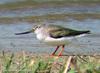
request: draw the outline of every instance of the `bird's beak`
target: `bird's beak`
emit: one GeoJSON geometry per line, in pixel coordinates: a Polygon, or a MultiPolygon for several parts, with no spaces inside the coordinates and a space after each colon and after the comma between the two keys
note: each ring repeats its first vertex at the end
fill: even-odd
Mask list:
{"type": "Polygon", "coordinates": [[[15,33],[15,35],[19,35],[31,33],[35,31],[33,28],[32,30],[31,30],[24,32],[19,33],[15,33]]]}

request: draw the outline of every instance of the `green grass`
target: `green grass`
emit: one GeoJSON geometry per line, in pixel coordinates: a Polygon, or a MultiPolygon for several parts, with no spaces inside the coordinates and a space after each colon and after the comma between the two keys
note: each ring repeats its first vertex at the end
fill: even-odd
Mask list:
{"type": "MultiPolygon", "coordinates": [[[[58,57],[60,58],[56,57],[50,57],[44,54],[45,55],[41,54],[43,55],[39,54],[39,55],[31,53],[27,53],[23,52],[14,54],[6,52],[2,52],[1,54],[0,52],[0,65],[2,73],[52,73],[50,72],[59,73],[63,73],[63,72],[65,68],[65,64],[67,60],[68,56],[58,57]]],[[[87,61],[84,61],[78,57],[77,56],[77,61],[76,63],[79,68],[81,72],[82,73],[100,73],[100,57],[98,56],[93,57],[89,56],[81,56],[82,58],[86,60],[87,61]]],[[[76,73],[77,70],[72,66],[68,73],[76,73]]]]}

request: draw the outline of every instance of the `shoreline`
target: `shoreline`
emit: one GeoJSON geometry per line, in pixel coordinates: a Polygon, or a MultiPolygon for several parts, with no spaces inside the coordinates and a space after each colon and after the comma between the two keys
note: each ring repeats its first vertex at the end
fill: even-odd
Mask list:
{"type": "Polygon", "coordinates": [[[55,20],[65,21],[69,19],[72,19],[80,21],[87,19],[100,19],[100,14],[86,13],[82,14],[84,13],[78,13],[80,14],[76,13],[78,14],[73,13],[70,13],[66,14],[50,14],[46,15],[34,16],[30,16],[16,17],[0,17],[0,23],[11,24],[9,23],[22,22],[27,22],[32,23],[39,22],[43,22],[45,20],[49,21],[47,20],[52,20],[55,21],[53,20],[57,21],[55,20]]]}
{"type": "Polygon", "coordinates": [[[71,1],[67,0],[69,1],[46,1],[42,2],[32,1],[24,1],[14,2],[2,4],[0,4],[0,10],[4,9],[2,10],[9,9],[9,10],[12,9],[10,10],[15,9],[20,9],[18,8],[22,9],[20,8],[26,8],[30,7],[34,8],[47,7],[57,7],[70,6],[70,7],[73,6],[86,6],[91,7],[92,6],[96,6],[100,5],[100,1],[83,1],[85,0],[81,1],[71,1]]]}

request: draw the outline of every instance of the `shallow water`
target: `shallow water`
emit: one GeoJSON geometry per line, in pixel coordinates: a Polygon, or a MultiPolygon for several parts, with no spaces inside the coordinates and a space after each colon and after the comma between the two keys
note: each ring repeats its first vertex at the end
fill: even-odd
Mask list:
{"type": "Polygon", "coordinates": [[[0,4],[3,4],[13,2],[22,1],[26,1],[24,0],[0,0],[0,4]]]}
{"type": "Polygon", "coordinates": [[[48,7],[38,8],[34,8],[30,7],[26,8],[20,8],[22,9],[18,8],[20,9],[10,10],[1,10],[0,12],[0,16],[3,17],[14,17],[18,16],[16,17],[30,16],[37,16],[51,14],[60,14],[73,13],[77,13],[75,14],[82,13],[99,13],[100,11],[100,6],[98,5],[96,6],[92,7],[94,6],[86,7],[88,6],[78,6],[80,7],[76,6],[72,7],[68,6],[60,7],[52,7],[46,8],[48,7]]]}
{"type": "MultiPolygon", "coordinates": [[[[52,48],[56,48],[53,46],[48,46],[43,43],[39,42],[35,37],[35,34],[31,33],[33,34],[21,35],[14,35],[14,33],[19,32],[26,31],[32,28],[32,27],[35,23],[32,25],[26,22],[22,23],[24,22],[20,23],[22,22],[18,23],[14,24],[16,25],[12,24],[8,25],[0,25],[0,42],[1,40],[0,45],[1,50],[9,50],[14,52],[19,51],[23,51],[21,50],[32,52],[39,52],[43,53],[45,52],[49,52],[49,53],[53,51],[55,49],[49,49],[52,48]]],[[[59,25],[60,25],[71,28],[82,30],[90,30],[92,34],[81,38],[79,38],[76,40],[72,40],[72,44],[71,44],[67,46],[66,47],[65,51],[67,51],[64,53],[69,54],[99,54],[100,52],[100,29],[99,31],[100,24],[99,26],[100,21],[98,20],[89,19],[82,21],[72,20],[71,22],[67,22],[59,21],[53,22],[53,23],[54,24],[59,25]],[[76,43],[77,41],[77,45],[76,43]]],[[[47,22],[44,22],[48,24],[52,24],[47,22]]]]}
{"type": "MultiPolygon", "coordinates": [[[[46,52],[47,53],[52,53],[50,52],[54,51],[55,46],[49,46],[45,44],[38,41],[33,33],[25,35],[16,35],[13,33],[26,31],[32,29],[32,26],[38,23],[34,23],[24,22],[26,21],[21,22],[15,21],[15,23],[6,24],[0,23],[0,50],[3,51],[3,50],[8,51],[14,52],[25,51],[34,52],[38,53],[38,52],[42,53],[46,52]]],[[[88,18],[80,21],[78,20],[72,19],[74,18],[70,18],[66,20],[68,21],[62,20],[48,20],[48,19],[41,23],[51,24],[60,25],[66,27],[73,28],[71,29],[84,30],[90,30],[92,34],[88,35],[84,37],[72,40],[72,43],[66,46],[64,53],[69,55],[69,54],[73,55],[72,54],[91,55],[96,54],[100,55],[100,19],[88,18]]],[[[1,8],[0,13],[0,17],[16,17],[33,16],[37,16],[51,14],[62,14],[73,13],[75,14],[80,13],[78,14],[90,13],[99,14],[100,12],[100,6],[98,5],[97,6],[93,6],[87,7],[88,6],[71,7],[73,6],[66,7],[68,6],[60,7],[46,7],[40,8],[42,7],[35,9],[36,8],[32,8],[20,9],[20,8],[16,10],[2,10],[1,8]]]]}

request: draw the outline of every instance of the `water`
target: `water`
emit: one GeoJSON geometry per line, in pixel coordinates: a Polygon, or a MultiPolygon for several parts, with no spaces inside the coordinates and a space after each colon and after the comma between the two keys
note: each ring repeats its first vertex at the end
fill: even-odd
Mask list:
{"type": "Polygon", "coordinates": [[[38,8],[30,8],[32,7],[26,8],[20,8],[22,9],[18,8],[20,9],[10,10],[1,10],[0,13],[0,17],[14,17],[18,16],[16,17],[30,16],[37,16],[51,14],[60,14],[73,13],[77,13],[75,14],[82,13],[99,13],[100,11],[100,6],[97,5],[97,6],[92,7],[94,6],[89,7],[85,6],[79,7],[81,6],[77,7],[79,6],[69,7],[65,6],[67,7],[52,7],[46,8],[48,7],[38,8]]]}
{"type": "MultiPolygon", "coordinates": [[[[19,32],[25,31],[31,29],[34,24],[32,25],[26,22],[25,24],[25,22],[23,23],[19,22],[21,23],[16,23],[15,25],[13,24],[7,25],[3,24],[5,25],[0,25],[0,42],[1,40],[0,45],[1,50],[10,50],[14,52],[22,51],[23,50],[33,52],[39,52],[43,53],[45,52],[49,52],[49,53],[53,51],[55,49],[50,49],[52,48],[56,48],[53,46],[48,46],[43,43],[40,42],[36,39],[35,34],[31,33],[33,34],[22,35],[18,36],[14,35],[14,33],[19,32]]],[[[100,52],[100,38],[99,34],[100,36],[100,29],[99,31],[100,24],[99,26],[100,21],[99,20],[94,20],[90,19],[83,21],[78,21],[74,20],[70,22],[57,21],[53,23],[59,25],[60,25],[71,28],[83,30],[91,30],[92,33],[93,34],[85,37],[79,38],[76,40],[71,41],[74,43],[72,44],[71,44],[67,46],[66,47],[65,51],[68,52],[70,52],[70,54],[83,54],[81,53],[86,54],[91,54],[91,52],[99,54],[100,52]],[[93,36],[96,34],[97,34],[97,36],[93,36]],[[75,43],[77,40],[77,44],[75,43]]],[[[49,24],[52,24],[50,23],[46,22],[49,24]]]]}
{"type": "Polygon", "coordinates": [[[21,1],[26,1],[24,0],[0,0],[0,4],[2,4],[14,2],[21,1]]]}
{"type": "MultiPolygon", "coordinates": [[[[37,23],[33,22],[35,23],[31,23],[24,21],[16,21],[18,22],[8,24],[0,23],[0,49],[1,51],[6,50],[14,52],[25,51],[40,53],[45,53],[43,52],[50,53],[55,50],[53,48],[57,47],[55,46],[51,46],[45,45],[45,44],[38,41],[33,33],[25,35],[16,35],[13,33],[26,31],[32,29],[32,26],[37,23]]],[[[66,20],[68,21],[62,20],[52,20],[48,19],[41,23],[51,24],[60,25],[62,26],[71,28],[79,30],[90,30],[92,34],[84,37],[73,40],[72,39],[72,44],[66,46],[65,49],[64,53],[67,54],[75,54],[88,55],[99,54],[100,56],[100,19],[98,18],[87,18],[83,20],[77,20],[73,18],[70,18],[66,20]]],[[[18,17],[33,16],[37,16],[51,14],[63,14],[72,13],[76,14],[79,13],[83,14],[86,13],[90,13],[99,14],[100,10],[100,6],[96,5],[98,6],[94,6],[86,7],[88,6],[71,7],[73,6],[66,7],[68,6],[60,7],[43,7],[42,9],[42,7],[35,9],[37,8],[29,8],[31,7],[24,9],[22,7],[22,9],[8,10],[10,9],[4,10],[0,9],[0,17],[18,17]]]]}

